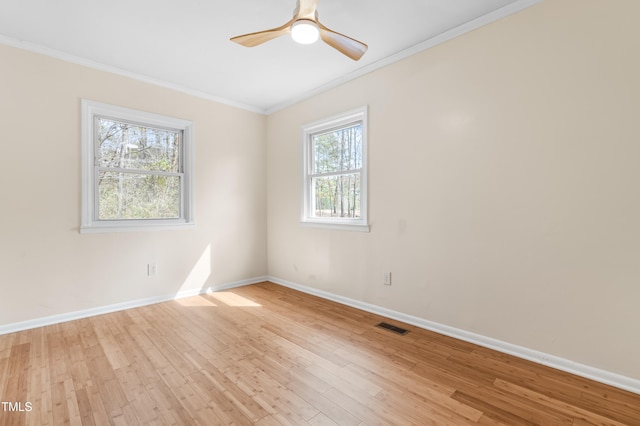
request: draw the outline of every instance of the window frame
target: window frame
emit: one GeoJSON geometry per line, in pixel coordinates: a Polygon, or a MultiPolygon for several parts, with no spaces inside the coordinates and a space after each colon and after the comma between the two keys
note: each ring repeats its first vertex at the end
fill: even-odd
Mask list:
{"type": "Polygon", "coordinates": [[[187,229],[195,227],[194,212],[194,168],[193,123],[190,121],[158,114],[82,99],[81,103],[82,189],[82,209],[80,233],[89,233],[139,231],[151,231],[175,229],[187,229]],[[182,132],[181,155],[180,217],[176,218],[129,219],[103,220],[98,219],[98,200],[99,194],[97,186],[98,160],[96,141],[97,137],[96,118],[105,118],[145,126],[178,131],[182,132]]]}
{"type": "MultiPolygon", "coordinates": [[[[302,180],[301,225],[306,226],[342,230],[369,232],[368,213],[368,107],[367,105],[329,117],[302,125],[302,180]],[[360,170],[360,218],[328,217],[317,217],[313,215],[314,209],[314,200],[312,200],[313,189],[312,188],[314,151],[312,145],[312,137],[317,134],[348,127],[360,122],[362,134],[362,166],[360,170]]],[[[335,173],[343,174],[344,171],[335,173]]]]}

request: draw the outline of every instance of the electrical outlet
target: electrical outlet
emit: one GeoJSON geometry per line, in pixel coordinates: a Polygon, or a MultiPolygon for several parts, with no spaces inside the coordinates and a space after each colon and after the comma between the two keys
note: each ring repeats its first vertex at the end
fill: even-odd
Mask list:
{"type": "Polygon", "coordinates": [[[384,275],[384,285],[391,286],[392,282],[392,279],[391,272],[385,272],[384,275]]]}
{"type": "Polygon", "coordinates": [[[149,263],[147,266],[147,275],[150,276],[156,276],[157,274],[157,264],[155,263],[149,263]]]}

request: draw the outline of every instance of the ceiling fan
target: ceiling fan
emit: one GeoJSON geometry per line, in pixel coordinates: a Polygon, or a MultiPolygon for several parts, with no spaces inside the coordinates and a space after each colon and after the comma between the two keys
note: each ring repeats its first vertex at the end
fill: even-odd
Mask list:
{"type": "Polygon", "coordinates": [[[329,29],[320,23],[318,19],[317,6],[317,0],[297,0],[296,8],[294,9],[293,18],[282,26],[258,32],[251,33],[234,37],[229,40],[247,47],[253,47],[261,44],[286,34],[290,34],[295,41],[302,44],[312,44],[320,38],[326,43],[350,58],[357,61],[361,58],[368,48],[366,44],[342,34],[329,29]]]}

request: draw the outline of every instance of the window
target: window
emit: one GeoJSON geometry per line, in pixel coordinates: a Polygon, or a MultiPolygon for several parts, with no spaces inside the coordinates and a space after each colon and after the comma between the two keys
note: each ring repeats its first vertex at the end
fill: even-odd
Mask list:
{"type": "Polygon", "coordinates": [[[306,225],[363,231],[368,232],[367,205],[367,106],[333,117],[303,126],[303,188],[302,223],[306,225]]]}
{"type": "Polygon", "coordinates": [[[108,232],[113,231],[159,229],[173,229],[193,226],[193,153],[192,140],[193,126],[191,122],[155,114],[83,100],[82,105],[82,217],[81,232],[108,232]]]}

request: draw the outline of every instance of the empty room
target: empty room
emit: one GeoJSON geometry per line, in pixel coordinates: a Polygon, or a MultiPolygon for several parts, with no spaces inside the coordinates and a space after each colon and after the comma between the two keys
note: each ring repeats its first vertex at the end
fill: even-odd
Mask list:
{"type": "Polygon", "coordinates": [[[270,0],[94,1],[0,0],[0,148],[4,173],[0,197],[0,425],[640,425],[640,25],[640,2],[633,0],[270,0]]]}

